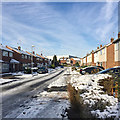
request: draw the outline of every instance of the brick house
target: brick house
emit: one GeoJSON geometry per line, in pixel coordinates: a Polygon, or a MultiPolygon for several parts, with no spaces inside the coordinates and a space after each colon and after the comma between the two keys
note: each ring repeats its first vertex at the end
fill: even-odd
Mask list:
{"type": "Polygon", "coordinates": [[[26,53],[28,53],[31,57],[31,61],[33,65],[33,67],[42,67],[43,66],[43,62],[44,62],[43,58],[36,54],[35,54],[34,50],[33,53],[26,51],[26,53]]]}
{"type": "Polygon", "coordinates": [[[99,46],[96,51],[94,53],[94,62],[95,64],[93,65],[100,66],[104,66],[102,67],[106,68],[107,62],[107,49],[106,45],[104,46],[100,45],[100,49],[99,46]]]}
{"type": "Polygon", "coordinates": [[[88,65],[93,66],[95,65],[94,60],[94,51],[92,49],[92,52],[88,54],[87,55],[87,65],[90,66],[88,65]]]}
{"type": "MultiPolygon", "coordinates": [[[[12,63],[16,61],[13,59],[13,51],[8,49],[1,44],[0,45],[0,56],[1,54],[0,59],[0,73],[3,73],[12,72],[13,69],[11,65],[14,64],[12,63]]],[[[16,63],[15,65],[17,64],[17,60],[16,63]]],[[[14,67],[15,67],[15,66],[14,66],[14,67]]]]}
{"type": "Polygon", "coordinates": [[[87,64],[87,56],[86,56],[84,57],[83,58],[83,62],[82,66],[86,66],[87,64]]]}
{"type": "Polygon", "coordinates": [[[113,42],[114,46],[114,54],[115,58],[114,56],[115,66],[120,66],[120,31],[118,34],[118,39],[117,39],[113,42]]]}
{"type": "Polygon", "coordinates": [[[94,65],[97,66],[98,66],[99,60],[98,52],[99,48],[99,47],[96,48],[98,49],[94,51],[94,65]]]}
{"type": "Polygon", "coordinates": [[[74,58],[70,58],[71,64],[72,65],[74,65],[78,62],[80,66],[81,62],[81,59],[76,57],[74,58]]]}
{"type": "Polygon", "coordinates": [[[20,46],[17,48],[6,46],[7,49],[8,47],[8,49],[13,51],[13,58],[18,61],[19,61],[19,65],[18,70],[16,69],[15,68],[14,72],[17,71],[21,71],[25,69],[23,68],[31,65],[31,56],[27,53],[25,51],[21,50],[21,47],[20,46]]]}
{"type": "Polygon", "coordinates": [[[61,65],[64,64],[68,63],[67,62],[67,59],[69,58],[63,57],[62,56],[59,60],[61,65]]]}
{"type": "Polygon", "coordinates": [[[43,57],[42,53],[41,55],[37,54],[35,55],[40,56],[38,57],[42,58],[42,66],[46,66],[47,67],[49,63],[49,59],[45,57],[43,57]]]}
{"type": "Polygon", "coordinates": [[[110,43],[106,45],[107,51],[106,57],[107,59],[106,67],[104,68],[111,68],[115,66],[115,58],[114,47],[114,43],[113,45],[114,38],[111,38],[111,42],[110,43]]]}

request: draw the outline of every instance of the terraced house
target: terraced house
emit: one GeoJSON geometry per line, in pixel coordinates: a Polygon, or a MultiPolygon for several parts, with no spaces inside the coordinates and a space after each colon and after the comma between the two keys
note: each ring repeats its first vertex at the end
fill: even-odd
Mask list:
{"type": "Polygon", "coordinates": [[[100,49],[99,47],[94,53],[94,65],[99,66],[104,66],[102,67],[106,68],[106,59],[107,61],[106,56],[106,49],[107,51],[106,46],[104,46],[100,45],[100,49]]]}
{"type": "Polygon", "coordinates": [[[13,58],[13,52],[14,51],[10,50],[1,44],[0,45],[0,73],[11,72],[13,71],[11,70],[13,70],[18,66],[16,66],[19,62],[14,59],[13,58]]]}
{"type": "Polygon", "coordinates": [[[36,52],[30,53],[32,52],[23,51],[19,45],[18,48],[13,47],[9,46],[3,46],[1,43],[0,45],[0,73],[5,73],[12,72],[23,71],[25,67],[31,67],[33,64],[33,67],[39,67],[46,66],[47,68],[49,60],[41,55],[37,54],[34,53],[36,52]]]}
{"type": "Polygon", "coordinates": [[[24,70],[24,67],[32,65],[31,64],[31,56],[27,53],[25,51],[21,50],[21,48],[19,45],[18,48],[10,47],[11,46],[6,46],[8,49],[13,51],[13,58],[19,62],[18,64],[18,68],[13,71],[13,72],[17,71],[21,71],[24,70]]]}
{"type": "Polygon", "coordinates": [[[111,38],[109,43],[108,44],[103,46],[101,44],[99,48],[98,46],[97,48],[93,53],[93,51],[89,54],[88,54],[84,57],[82,59],[82,65],[88,65],[95,66],[93,65],[98,66],[103,66],[105,69],[110,68],[117,66],[120,66],[120,31],[118,34],[118,39],[114,40],[114,38],[111,38]]]}
{"type": "Polygon", "coordinates": [[[87,61],[87,65],[89,66],[90,65],[94,66],[94,51],[92,49],[92,52],[88,54],[87,55],[87,59],[86,57],[87,61]]]}
{"type": "Polygon", "coordinates": [[[114,52],[115,58],[114,56],[115,66],[120,66],[120,31],[118,34],[118,39],[117,39],[113,42],[114,44],[114,52]]]}

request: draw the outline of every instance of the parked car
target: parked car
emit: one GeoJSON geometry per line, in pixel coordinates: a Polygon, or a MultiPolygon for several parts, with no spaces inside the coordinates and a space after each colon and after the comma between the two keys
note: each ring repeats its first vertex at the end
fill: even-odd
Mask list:
{"type": "Polygon", "coordinates": [[[87,74],[94,74],[99,72],[103,70],[104,69],[99,68],[101,67],[94,66],[90,66],[92,67],[88,67],[81,69],[80,70],[80,74],[84,75],[87,74]]]}
{"type": "Polygon", "coordinates": [[[120,75],[120,66],[117,67],[111,68],[98,72],[100,73],[97,74],[107,74],[120,75]]]}
{"type": "Polygon", "coordinates": [[[37,72],[38,68],[36,67],[30,68],[32,67],[25,67],[24,69],[24,73],[29,74],[31,74],[31,71],[36,72],[37,72]]]}
{"type": "Polygon", "coordinates": [[[48,73],[48,69],[44,67],[40,67],[37,71],[39,73],[48,73]]]}
{"type": "Polygon", "coordinates": [[[101,68],[103,71],[104,69],[104,67],[100,66],[95,66],[101,68]]]}
{"type": "Polygon", "coordinates": [[[64,66],[61,66],[61,68],[64,68],[64,66]]]}

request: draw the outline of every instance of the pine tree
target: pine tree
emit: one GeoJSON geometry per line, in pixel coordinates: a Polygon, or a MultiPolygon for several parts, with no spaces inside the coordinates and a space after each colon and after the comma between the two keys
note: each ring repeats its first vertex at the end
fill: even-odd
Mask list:
{"type": "Polygon", "coordinates": [[[57,57],[55,54],[53,58],[53,63],[56,68],[58,66],[57,57]]]}

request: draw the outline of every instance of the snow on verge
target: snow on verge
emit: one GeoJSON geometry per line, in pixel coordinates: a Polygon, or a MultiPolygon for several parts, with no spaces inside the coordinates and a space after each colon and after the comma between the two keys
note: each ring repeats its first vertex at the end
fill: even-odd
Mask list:
{"type": "Polygon", "coordinates": [[[54,86],[59,87],[68,85],[67,84],[65,76],[61,76],[59,79],[51,83],[48,87],[49,88],[53,87],[54,86]]]}
{"type": "Polygon", "coordinates": [[[102,118],[115,116],[118,117],[118,99],[113,97],[114,96],[108,96],[108,94],[101,94],[101,93],[105,92],[101,90],[102,86],[99,86],[98,82],[100,79],[104,79],[106,78],[113,77],[107,74],[96,74],[94,75],[90,75],[76,76],[72,76],[70,81],[68,82],[71,83],[73,87],[75,87],[76,90],[81,89],[79,90],[84,90],[85,92],[79,95],[83,98],[84,102],[84,104],[88,104],[91,108],[93,106],[100,101],[102,101],[104,103],[108,102],[109,104],[110,102],[110,105],[106,105],[106,109],[105,107],[104,111],[100,111],[99,109],[97,110],[92,110],[91,113],[97,115],[98,118],[102,118]]]}

